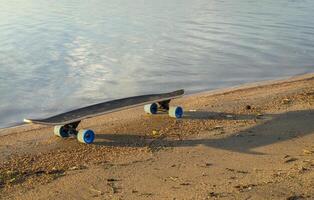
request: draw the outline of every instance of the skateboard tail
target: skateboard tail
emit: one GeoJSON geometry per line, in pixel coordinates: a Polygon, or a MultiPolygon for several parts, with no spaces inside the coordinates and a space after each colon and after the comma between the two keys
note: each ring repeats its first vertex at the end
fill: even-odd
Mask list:
{"type": "Polygon", "coordinates": [[[23,119],[24,122],[28,123],[32,123],[33,121],[29,119],[23,119]]]}

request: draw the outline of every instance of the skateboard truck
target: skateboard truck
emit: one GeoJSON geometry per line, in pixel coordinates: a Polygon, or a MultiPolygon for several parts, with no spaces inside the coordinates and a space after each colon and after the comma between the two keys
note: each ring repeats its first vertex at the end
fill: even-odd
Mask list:
{"type": "Polygon", "coordinates": [[[68,136],[73,135],[75,135],[76,136],[78,132],[77,130],[76,130],[78,126],[81,121],[77,121],[79,122],[75,122],[68,124],[66,124],[61,127],[63,127],[63,131],[64,131],[66,132],[68,136]]]}
{"type": "Polygon", "coordinates": [[[178,118],[182,118],[183,114],[183,110],[182,107],[178,106],[169,106],[171,99],[168,100],[162,101],[161,101],[157,103],[148,104],[144,106],[144,111],[148,114],[157,114],[158,111],[167,112],[168,112],[169,116],[171,117],[178,118]]]}
{"type": "Polygon", "coordinates": [[[171,100],[168,100],[164,101],[158,102],[158,110],[164,111],[168,111],[169,109],[169,104],[171,100]]]}

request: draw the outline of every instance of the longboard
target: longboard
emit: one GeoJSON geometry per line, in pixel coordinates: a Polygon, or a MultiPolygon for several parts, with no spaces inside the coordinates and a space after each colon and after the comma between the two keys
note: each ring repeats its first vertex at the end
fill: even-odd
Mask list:
{"type": "Polygon", "coordinates": [[[62,137],[67,137],[70,135],[76,135],[79,141],[88,144],[93,142],[94,138],[94,134],[92,130],[83,130],[77,131],[76,129],[79,124],[81,120],[122,110],[132,108],[138,106],[144,105],[144,111],[149,114],[155,114],[159,111],[167,111],[170,117],[181,118],[183,114],[183,109],[180,107],[170,107],[169,104],[171,100],[180,97],[184,95],[184,89],[166,93],[152,94],[137,96],[114,100],[100,103],[88,106],[70,111],[46,118],[42,119],[24,119],[24,122],[38,124],[55,126],[54,131],[55,135],[62,137]]]}

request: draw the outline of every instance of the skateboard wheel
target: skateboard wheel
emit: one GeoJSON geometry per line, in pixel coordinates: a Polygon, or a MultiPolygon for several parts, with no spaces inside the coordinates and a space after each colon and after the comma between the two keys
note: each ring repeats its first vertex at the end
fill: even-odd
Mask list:
{"type": "Polygon", "coordinates": [[[77,135],[77,137],[78,141],[82,143],[89,144],[93,143],[95,136],[94,132],[91,130],[80,130],[77,135]]]}
{"type": "Polygon", "coordinates": [[[153,104],[148,104],[144,106],[144,111],[149,114],[156,114],[158,110],[158,105],[155,103],[151,103],[153,104]]]}
{"type": "Polygon", "coordinates": [[[58,126],[55,126],[54,129],[54,133],[56,136],[63,137],[68,137],[69,135],[67,131],[63,129],[65,128],[61,125],[58,126]]]}
{"type": "Polygon", "coordinates": [[[179,106],[175,106],[177,107],[170,107],[169,110],[169,116],[171,117],[178,118],[182,118],[183,114],[183,108],[179,106]]]}

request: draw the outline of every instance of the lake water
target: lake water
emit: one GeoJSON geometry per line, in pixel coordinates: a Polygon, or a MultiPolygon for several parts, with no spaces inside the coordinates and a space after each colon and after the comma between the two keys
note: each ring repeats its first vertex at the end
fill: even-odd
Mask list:
{"type": "Polygon", "coordinates": [[[19,121],[26,117],[43,117],[105,100],[141,94],[163,92],[184,88],[190,93],[262,80],[278,78],[299,74],[314,72],[314,0],[192,0],[160,0],[156,1],[138,0],[64,0],[60,1],[46,0],[0,0],[0,128],[19,121]]]}

